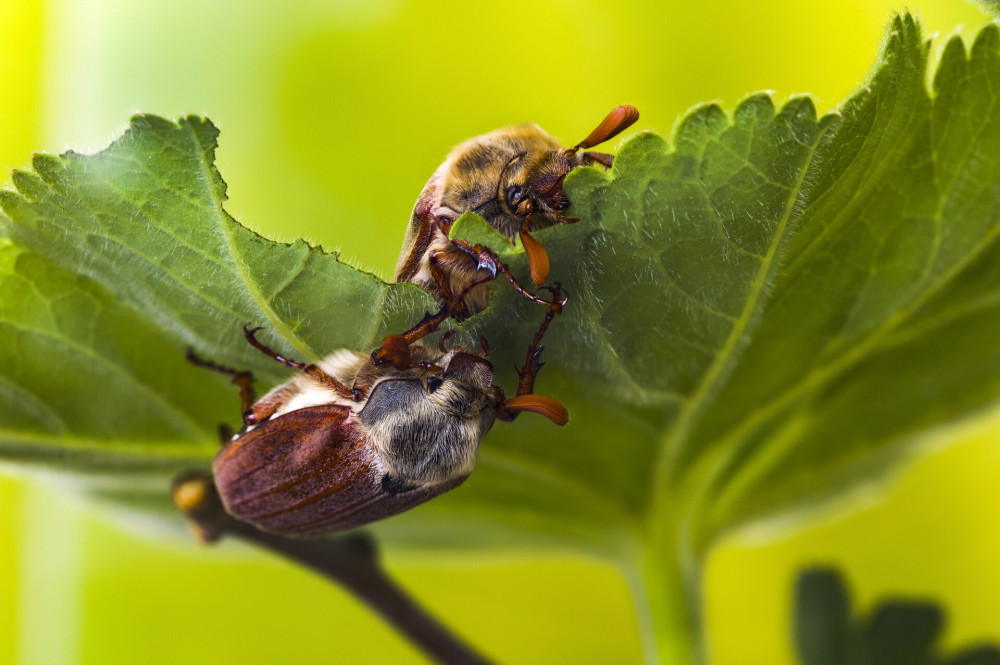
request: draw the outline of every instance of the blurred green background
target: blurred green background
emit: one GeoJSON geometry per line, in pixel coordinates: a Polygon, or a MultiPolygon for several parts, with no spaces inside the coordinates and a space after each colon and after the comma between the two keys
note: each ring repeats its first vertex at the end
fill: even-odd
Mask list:
{"type": "MultiPolygon", "coordinates": [[[[391,274],[410,209],[423,183],[455,142],[505,124],[534,120],[568,143],[578,141],[617,103],[633,103],[643,113],[637,127],[666,134],[692,104],[718,99],[729,109],[750,91],[770,89],[779,101],[806,91],[828,112],[861,84],[876,60],[888,16],[901,6],[888,0],[681,3],[518,0],[501,4],[377,0],[273,2],[252,1],[0,0],[0,165],[24,168],[32,151],[96,151],[122,132],[131,113],[206,114],[222,128],[218,165],[230,186],[228,210],[245,224],[277,240],[305,237],[387,277],[391,274]]],[[[231,545],[208,550],[162,537],[124,518],[115,519],[58,490],[61,479],[0,477],[0,661],[33,664],[69,663],[282,662],[420,663],[423,659],[351,598],[302,571],[231,545]]],[[[806,525],[770,524],[729,536],[712,551],[705,581],[706,635],[713,664],[792,664],[788,633],[792,583],[799,568],[818,562],[842,567],[863,610],[883,595],[936,597],[950,609],[949,648],[1000,637],[1000,533],[997,526],[1000,415],[987,415],[953,445],[917,461],[885,486],[859,489],[845,504],[810,517],[806,525]]],[[[628,663],[641,661],[639,631],[624,579],[603,563],[550,553],[487,556],[452,553],[437,557],[390,550],[388,565],[401,582],[462,635],[503,663],[628,663]]],[[[975,6],[956,0],[922,0],[911,8],[923,18],[925,34],[973,33],[988,20],[975,6]]]]}

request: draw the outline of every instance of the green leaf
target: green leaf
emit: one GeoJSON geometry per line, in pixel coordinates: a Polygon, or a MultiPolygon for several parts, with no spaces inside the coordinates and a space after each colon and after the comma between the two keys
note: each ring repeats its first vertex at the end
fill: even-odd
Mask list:
{"type": "Polygon", "coordinates": [[[797,651],[804,665],[842,665],[848,651],[850,607],[846,591],[838,575],[830,571],[812,570],[800,575],[796,589],[795,635],[797,651]]]}
{"type": "Polygon", "coordinates": [[[453,224],[449,234],[450,239],[463,239],[475,244],[480,244],[494,248],[500,253],[509,255],[511,245],[505,237],[487,224],[483,219],[474,213],[469,212],[462,215],[453,224]]]}
{"type": "MultiPolygon", "coordinates": [[[[546,337],[545,367],[535,388],[568,404],[572,423],[562,430],[531,416],[496,426],[483,446],[477,471],[462,488],[377,527],[394,542],[433,547],[508,545],[529,539],[614,556],[656,580],[691,584],[703,549],[725,528],[834,494],[902,458],[933,430],[946,439],[949,428],[996,404],[1000,386],[1000,259],[997,235],[1000,219],[1000,58],[996,26],[984,28],[969,53],[957,36],[947,44],[930,93],[926,88],[927,48],[911,16],[894,19],[882,62],[869,84],[833,115],[818,119],[809,98],[793,98],[779,110],[766,95],[753,95],[729,115],[714,104],[696,108],[680,124],[672,141],[644,133],[625,142],[610,174],[588,167],[571,174],[565,185],[579,223],[539,232],[552,258],[551,279],[566,286],[572,300],[546,337]]],[[[187,117],[176,124],[146,115],[134,119],[126,135],[99,155],[36,156],[32,171],[15,174],[16,192],[0,193],[4,294],[0,332],[7,362],[0,364],[0,456],[47,461],[89,476],[104,493],[140,507],[165,506],[167,473],[211,460],[215,423],[238,420],[235,390],[221,377],[185,364],[186,345],[217,362],[253,370],[266,388],[288,375],[241,340],[242,323],[262,324],[266,340],[287,355],[312,360],[341,347],[370,350],[384,334],[405,330],[434,305],[429,296],[411,285],[388,285],[305,243],[275,244],[241,227],[224,210],[225,186],[213,163],[217,130],[205,120],[187,117]]],[[[499,383],[509,388],[544,312],[497,282],[492,306],[462,325],[459,340],[490,339],[499,383]]],[[[647,586],[654,624],[686,623],[684,603],[661,583],[647,586]]],[[[506,244],[498,249],[526,284],[528,271],[523,254],[506,244]]],[[[469,215],[453,231],[483,242],[495,242],[469,215]]]]}
{"type": "Polygon", "coordinates": [[[881,602],[867,617],[851,616],[850,600],[843,581],[836,572],[823,569],[811,569],[800,574],[796,587],[795,630],[797,652],[801,665],[1000,665],[1000,649],[992,645],[979,645],[947,658],[938,656],[936,645],[944,629],[945,613],[941,607],[931,602],[892,599],[881,602]]]}
{"type": "Polygon", "coordinates": [[[106,467],[130,473],[159,469],[170,464],[195,464],[212,452],[205,442],[221,391],[212,389],[212,381],[198,386],[189,368],[175,361],[172,343],[157,327],[117,300],[92,280],[67,273],[0,239],[0,360],[5,368],[0,381],[0,420],[3,424],[3,455],[6,460],[33,461],[91,471],[106,467]],[[187,382],[195,390],[177,390],[187,382]]]}
{"type": "Polygon", "coordinates": [[[14,224],[7,224],[7,234],[16,244],[32,250],[57,267],[90,277],[176,340],[230,364],[244,365],[271,379],[281,376],[276,365],[244,344],[234,344],[233,332],[246,322],[275,330],[274,345],[284,352],[314,357],[325,350],[343,347],[364,348],[387,332],[409,324],[408,312],[434,304],[421,290],[405,285],[388,286],[381,281],[299,241],[289,245],[271,242],[242,227],[222,209],[226,187],[213,163],[218,131],[206,120],[185,117],[178,125],[152,116],[136,116],[126,134],[98,156],[83,156],[70,152],[62,156],[38,155],[32,160],[33,172],[15,172],[12,178],[20,194],[0,193],[0,205],[14,224]],[[376,315],[343,323],[338,319],[362,307],[376,315]]]}
{"type": "Polygon", "coordinates": [[[933,99],[924,88],[926,48],[912,19],[898,18],[886,48],[885,62],[867,90],[848,102],[820,142],[796,202],[798,221],[782,250],[782,269],[770,286],[759,324],[707,411],[680,446],[678,469],[681,473],[715,445],[721,460],[705,502],[713,505],[713,523],[721,525],[834,488],[907,450],[920,434],[995,403],[999,388],[1000,350],[994,339],[1000,314],[996,307],[1000,180],[1000,119],[995,111],[1000,68],[996,26],[985,28],[967,55],[958,37],[948,43],[935,77],[933,99]]]}

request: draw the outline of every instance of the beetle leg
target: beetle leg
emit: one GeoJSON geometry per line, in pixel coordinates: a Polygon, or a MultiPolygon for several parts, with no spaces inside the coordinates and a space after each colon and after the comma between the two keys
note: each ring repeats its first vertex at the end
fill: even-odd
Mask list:
{"type": "MultiPolygon", "coordinates": [[[[519,372],[519,378],[517,396],[532,394],[535,380],[538,372],[543,365],[539,359],[544,348],[541,344],[542,339],[549,327],[557,311],[550,308],[546,313],[544,319],[528,347],[525,364],[519,372]]],[[[546,287],[553,295],[553,299],[565,304],[568,300],[568,294],[557,283],[555,287],[546,287]]]]}
{"type": "Polygon", "coordinates": [[[564,300],[547,301],[524,288],[511,273],[508,267],[490,250],[481,246],[472,244],[464,240],[458,239],[451,241],[457,246],[482,265],[487,262],[495,273],[498,272],[502,274],[518,293],[530,301],[558,312],[565,304],[564,300]]]}
{"type": "Polygon", "coordinates": [[[329,375],[316,365],[311,363],[307,364],[289,359],[282,356],[256,339],[255,333],[263,328],[250,328],[249,324],[244,324],[244,333],[247,340],[250,344],[273,359],[290,367],[300,370],[321,384],[335,392],[342,397],[356,401],[360,399],[358,392],[345,387],[336,379],[329,375]]]}
{"type": "MultiPolygon", "coordinates": [[[[452,244],[458,249],[463,252],[476,262],[476,270],[487,270],[490,274],[490,279],[495,278],[497,272],[502,264],[497,255],[490,250],[480,245],[473,245],[465,239],[452,239],[452,244]]],[[[471,288],[466,288],[463,292],[468,292],[471,288]]]]}
{"type": "Polygon", "coordinates": [[[428,261],[431,275],[440,290],[443,300],[451,302],[453,298],[450,281],[448,274],[444,267],[442,266],[443,260],[442,256],[444,252],[438,251],[430,253],[428,261]]]}
{"type": "Polygon", "coordinates": [[[244,412],[243,417],[245,425],[256,425],[269,419],[282,405],[286,403],[293,393],[297,392],[299,388],[293,384],[286,384],[273,390],[252,405],[250,409],[244,412]]]}
{"type": "MultiPolygon", "coordinates": [[[[543,364],[540,360],[541,354],[544,349],[540,344],[558,310],[549,309],[534,337],[529,344],[524,365],[519,372],[518,390],[515,397],[507,398],[499,387],[494,387],[494,411],[498,419],[512,421],[521,411],[531,411],[545,416],[560,426],[565,425],[568,420],[568,411],[558,400],[533,393],[535,379],[543,364]]],[[[558,284],[554,287],[546,287],[552,294],[553,300],[565,305],[568,301],[568,293],[558,284]]]]}
{"type": "Polygon", "coordinates": [[[439,302],[454,302],[454,309],[451,314],[458,320],[462,320],[468,316],[468,306],[465,302],[464,296],[456,299],[453,292],[450,275],[455,271],[462,275],[466,269],[462,264],[466,263],[464,254],[457,254],[452,250],[439,250],[430,254],[428,260],[429,270],[432,278],[438,289],[436,296],[439,302]]]}
{"type": "MultiPolygon", "coordinates": [[[[385,337],[382,342],[381,347],[372,353],[372,361],[377,365],[391,364],[397,369],[403,371],[410,365],[410,345],[405,335],[393,334],[385,337]]],[[[424,324],[424,323],[430,315],[425,315],[418,327],[424,324]]]]}
{"type": "Polygon", "coordinates": [[[220,443],[223,446],[227,445],[234,437],[236,433],[231,426],[225,423],[220,423],[217,427],[217,431],[220,443]]]}
{"type": "Polygon", "coordinates": [[[435,314],[426,314],[419,323],[404,333],[391,335],[384,338],[381,346],[372,353],[372,360],[375,365],[391,364],[401,371],[410,368],[409,346],[434,331],[461,307],[467,294],[477,287],[493,280],[498,272],[504,275],[519,294],[531,301],[543,306],[556,313],[561,311],[566,302],[561,291],[552,291],[555,296],[554,301],[548,301],[528,291],[513,276],[505,264],[490,250],[479,245],[473,245],[466,240],[454,239],[453,245],[476,261],[476,271],[487,271],[484,275],[469,282],[435,314]]]}
{"type": "Polygon", "coordinates": [[[425,314],[424,318],[416,325],[402,334],[390,335],[383,339],[382,345],[372,353],[371,357],[374,365],[382,365],[391,364],[398,369],[405,370],[410,368],[409,346],[434,331],[453,314],[468,293],[473,289],[495,279],[495,267],[489,274],[471,281],[454,299],[448,302],[435,314],[425,314]]]}
{"type": "Polygon", "coordinates": [[[574,224],[579,222],[581,218],[572,218],[563,216],[561,212],[557,216],[557,222],[565,224],[574,224]]]}
{"type": "MultiPolygon", "coordinates": [[[[288,389],[272,391],[258,401],[255,395],[252,372],[246,371],[238,371],[198,357],[190,347],[187,353],[187,359],[193,364],[226,374],[233,377],[232,382],[239,387],[240,391],[242,419],[245,425],[253,425],[268,419],[280,406],[287,398],[288,389]]],[[[228,425],[219,424],[219,438],[224,446],[231,441],[235,433],[228,425]]]]}
{"type": "Polygon", "coordinates": [[[445,346],[446,341],[450,338],[455,334],[455,330],[448,330],[443,334],[439,340],[438,344],[438,348],[441,353],[445,353],[447,350],[445,346]]]}
{"type": "Polygon", "coordinates": [[[241,410],[246,413],[253,405],[256,399],[253,384],[253,374],[249,371],[239,371],[199,357],[192,348],[188,346],[186,358],[189,362],[197,366],[202,367],[228,375],[232,377],[232,383],[239,388],[241,401],[241,410]]]}

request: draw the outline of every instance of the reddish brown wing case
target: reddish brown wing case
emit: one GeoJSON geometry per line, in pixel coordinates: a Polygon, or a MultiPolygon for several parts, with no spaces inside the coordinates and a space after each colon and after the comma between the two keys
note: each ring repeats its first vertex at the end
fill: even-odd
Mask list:
{"type": "Polygon", "coordinates": [[[347,406],[323,405],[296,410],[266,422],[228,444],[216,457],[213,465],[216,485],[227,511],[235,517],[270,532],[287,535],[316,536],[352,528],[398,513],[421,503],[460,484],[464,477],[445,485],[394,494],[382,490],[382,472],[376,467],[375,454],[360,423],[351,418],[347,406]]]}

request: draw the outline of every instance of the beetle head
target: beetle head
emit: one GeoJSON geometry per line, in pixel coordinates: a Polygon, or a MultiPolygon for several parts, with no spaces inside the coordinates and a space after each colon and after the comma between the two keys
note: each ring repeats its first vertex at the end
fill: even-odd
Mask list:
{"type": "Polygon", "coordinates": [[[562,189],[562,181],[574,165],[575,157],[567,157],[562,150],[527,150],[511,157],[502,172],[496,192],[499,210],[507,220],[507,235],[511,237],[522,230],[533,231],[561,221],[562,213],[570,205],[562,189]]]}

